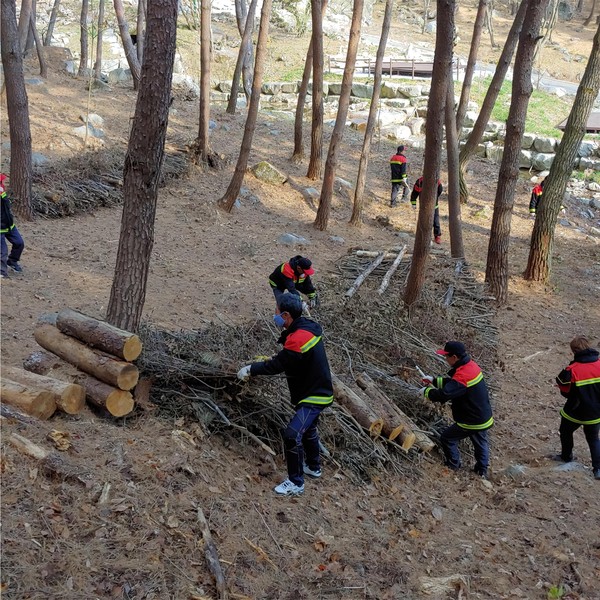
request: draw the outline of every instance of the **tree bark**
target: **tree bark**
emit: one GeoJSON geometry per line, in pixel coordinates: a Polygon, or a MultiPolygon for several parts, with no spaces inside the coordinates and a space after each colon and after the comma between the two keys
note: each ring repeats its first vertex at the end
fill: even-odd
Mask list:
{"type": "MultiPolygon", "coordinates": [[[[18,40],[21,56],[25,54],[26,47],[30,29],[30,22],[32,14],[32,0],[21,0],[21,6],[18,24],[18,40]]],[[[4,6],[3,4],[2,19],[4,19],[7,14],[4,10],[4,6]]],[[[13,13],[15,10],[15,2],[13,2],[13,13]]],[[[8,14],[8,15],[10,19],[10,14],[8,14]]]]}
{"type": "Polygon", "coordinates": [[[140,87],[124,167],[124,183],[123,188],[124,202],[119,244],[114,277],[107,312],[107,321],[121,329],[136,332],[140,322],[144,305],[149,267],[154,238],[154,226],[158,188],[160,180],[168,121],[177,26],[177,0],[154,0],[148,5],[145,56],[141,72],[140,87]]]}
{"type": "Polygon", "coordinates": [[[548,0],[529,0],[515,59],[511,104],[507,121],[507,129],[502,160],[499,173],[488,250],[485,281],[499,304],[505,304],[508,297],[508,281],[509,277],[508,254],[510,239],[511,219],[514,202],[514,197],[519,171],[519,160],[529,99],[533,90],[531,79],[535,49],[540,37],[540,30],[544,13],[548,4],[548,0]]]}
{"type": "Polygon", "coordinates": [[[486,7],[485,16],[485,21],[488,31],[490,39],[490,44],[492,48],[496,47],[494,36],[493,17],[493,11],[494,9],[493,0],[490,0],[486,7]]]}
{"type": "Polygon", "coordinates": [[[583,76],[579,85],[567,123],[548,176],[545,181],[543,199],[538,208],[532,234],[528,263],[524,276],[526,280],[547,281],[550,275],[552,250],[556,223],[566,188],[579,147],[585,133],[587,120],[593,108],[595,100],[600,90],[600,25],[594,37],[592,49],[583,76]]]}
{"type": "Polygon", "coordinates": [[[196,151],[198,156],[202,162],[207,162],[210,151],[209,138],[210,104],[210,76],[211,54],[211,30],[210,25],[212,0],[201,0],[201,14],[200,29],[201,33],[200,52],[200,85],[199,108],[199,128],[196,146],[196,151]]]}
{"type": "Polygon", "coordinates": [[[32,19],[30,22],[30,27],[35,43],[36,50],[40,67],[40,76],[45,79],[47,78],[47,73],[48,69],[42,42],[36,27],[35,21],[32,19]]]}
{"type": "Polygon", "coordinates": [[[479,114],[472,131],[461,150],[459,155],[460,177],[460,190],[461,202],[466,203],[469,196],[469,192],[465,176],[467,167],[481,140],[507,72],[510,65],[515,48],[517,44],[528,4],[528,0],[521,0],[521,4],[518,10],[508,35],[491,82],[485,97],[479,114]]]}
{"type": "Polygon", "coordinates": [[[268,31],[272,0],[264,0],[262,6],[257,47],[251,98],[242,142],[234,174],[225,194],[219,201],[218,205],[227,212],[231,212],[240,190],[243,181],[250,152],[257,119],[264,68],[265,58],[267,50],[268,31]]]}
{"type": "Polygon", "coordinates": [[[144,44],[146,28],[146,0],[138,0],[136,30],[136,53],[140,66],[143,62],[144,44]]]}
{"type": "Polygon", "coordinates": [[[87,71],[88,63],[88,33],[87,22],[88,16],[89,0],[82,0],[82,4],[80,16],[80,59],[78,71],[78,76],[85,76],[87,71]]]}
{"type": "Polygon", "coordinates": [[[364,4],[364,0],[354,0],[351,26],[350,28],[348,46],[336,119],[330,141],[319,204],[314,224],[316,229],[323,231],[327,229],[331,206],[331,201],[333,194],[333,186],[338,156],[338,148],[343,138],[349,104],[356,58],[360,37],[362,16],[364,4]]]}
{"type": "Polygon", "coordinates": [[[53,6],[49,20],[48,26],[44,40],[44,46],[50,46],[52,41],[53,30],[57,19],[60,5],[60,0],[54,0],[53,6]]]}
{"type": "Polygon", "coordinates": [[[57,316],[56,325],[59,331],[80,341],[92,347],[120,358],[126,361],[135,361],[142,352],[142,344],[138,335],[123,330],[104,322],[70,309],[62,309],[57,316]]]}
{"type": "Polygon", "coordinates": [[[454,81],[450,72],[448,78],[448,86],[445,112],[446,144],[448,182],[447,186],[449,229],[451,252],[452,258],[464,258],[465,255],[462,232],[459,180],[459,143],[458,132],[459,128],[455,120],[454,103],[454,81]]]}
{"type": "Polygon", "coordinates": [[[422,289],[431,239],[435,205],[437,200],[437,189],[441,162],[444,120],[444,111],[447,97],[448,79],[452,64],[452,52],[454,33],[455,0],[437,0],[437,27],[435,52],[431,88],[428,103],[426,138],[423,173],[423,190],[420,197],[417,225],[412,261],[404,296],[404,303],[408,306],[412,305],[419,297],[422,289]]]}
{"type": "Polygon", "coordinates": [[[27,386],[3,376],[0,382],[0,400],[15,407],[32,416],[42,420],[47,420],[53,415],[57,407],[52,392],[37,387],[27,386]]]}
{"type": "Polygon", "coordinates": [[[97,35],[96,54],[96,59],[93,67],[94,73],[94,78],[99,80],[101,78],[101,74],[103,55],[103,42],[104,20],[104,0],[99,0],[98,7],[97,35]]]}
{"type": "Polygon", "coordinates": [[[595,12],[596,0],[593,0],[592,5],[589,16],[586,19],[583,24],[583,26],[588,26],[591,22],[593,18],[593,16],[595,12]]]}
{"type": "Polygon", "coordinates": [[[358,423],[371,434],[372,437],[377,437],[381,434],[384,423],[380,415],[377,415],[369,404],[350,388],[340,381],[338,377],[332,374],[333,386],[336,401],[346,408],[358,423]]]}
{"type": "Polygon", "coordinates": [[[468,58],[458,107],[456,113],[456,129],[459,139],[468,106],[473,77],[476,65],[478,51],[481,41],[484,20],[487,8],[488,0],[479,0],[478,8],[474,24],[470,50],[468,58]]]}
{"type": "Polygon", "coordinates": [[[85,403],[85,391],[83,387],[74,383],[70,383],[49,377],[35,374],[17,367],[5,366],[2,369],[4,377],[28,387],[37,388],[50,392],[57,407],[64,412],[68,414],[78,414],[82,410],[85,403]]]}
{"type": "Polygon", "coordinates": [[[43,324],[36,327],[34,336],[38,344],[83,371],[111,385],[124,390],[130,390],[135,386],[139,378],[139,373],[137,367],[130,363],[118,360],[89,348],[84,344],[62,333],[52,325],[43,324]]]}
{"type": "Polygon", "coordinates": [[[376,56],[375,69],[373,85],[373,92],[363,143],[362,150],[360,155],[354,197],[352,214],[349,223],[354,226],[359,226],[362,222],[362,217],[364,205],[364,191],[366,183],[371,144],[376,122],[381,89],[382,73],[382,66],[390,28],[393,5],[393,0],[386,0],[385,9],[380,39],[376,56]]]}
{"type": "Polygon", "coordinates": [[[256,7],[256,3],[252,14],[252,18],[249,17],[249,11],[246,10],[246,4],[245,0],[235,0],[236,19],[240,35],[242,38],[249,19],[250,21],[249,37],[243,45],[243,42],[240,51],[242,54],[242,63],[241,68],[243,88],[247,104],[249,104],[252,90],[253,73],[254,53],[251,39],[254,29],[254,16],[256,7]]]}
{"type": "Polygon", "coordinates": [[[4,72],[9,132],[11,142],[10,149],[10,188],[15,213],[24,219],[31,220],[34,215],[32,203],[32,146],[27,95],[23,71],[23,58],[19,40],[15,10],[15,4],[13,0],[1,0],[0,39],[2,63],[4,72]]]}
{"type": "MultiPolygon", "coordinates": [[[[134,89],[137,90],[140,84],[141,72],[141,65],[137,58],[137,54],[132,42],[127,21],[126,20],[122,0],[113,0],[114,7],[122,42],[126,57],[132,76],[134,89]]],[[[168,4],[170,0],[160,0],[159,4],[168,4]]],[[[171,62],[171,71],[172,69],[172,60],[171,62]]],[[[173,34],[173,42],[175,35],[173,34]]],[[[162,36],[167,40],[166,36],[162,36]]],[[[170,81],[169,83],[169,91],[170,89],[170,81]]],[[[138,103],[139,105],[139,96],[138,103]]]]}
{"type": "Polygon", "coordinates": [[[323,121],[324,116],[323,97],[323,39],[322,16],[322,0],[315,0],[311,1],[312,21],[313,78],[312,87],[312,117],[311,140],[311,150],[307,174],[307,178],[314,180],[320,179],[322,172],[323,121]]]}
{"type": "Polygon", "coordinates": [[[237,99],[239,91],[239,86],[240,78],[247,54],[247,47],[249,43],[252,48],[251,39],[254,28],[254,22],[257,0],[251,0],[250,6],[247,14],[245,18],[245,24],[242,35],[242,39],[239,50],[233,77],[230,96],[227,107],[226,112],[230,114],[235,114],[237,105],[237,99]]]}

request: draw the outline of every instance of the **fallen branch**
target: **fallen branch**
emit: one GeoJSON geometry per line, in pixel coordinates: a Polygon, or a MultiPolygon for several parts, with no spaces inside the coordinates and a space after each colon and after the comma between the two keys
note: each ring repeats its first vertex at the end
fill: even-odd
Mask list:
{"type": "Polygon", "coordinates": [[[201,529],[205,557],[210,571],[215,580],[217,591],[217,598],[227,600],[228,596],[224,574],[220,564],[216,547],[211,534],[209,526],[201,507],[197,508],[197,519],[201,529]]]}
{"type": "Polygon", "coordinates": [[[380,252],[378,256],[357,278],[352,286],[348,290],[345,295],[347,298],[351,298],[366,279],[370,273],[376,269],[380,265],[384,258],[385,254],[384,252],[380,252]]]}
{"type": "Polygon", "coordinates": [[[397,269],[405,254],[407,247],[408,246],[404,245],[398,254],[393,263],[387,272],[383,279],[378,292],[381,296],[385,292],[390,282],[391,278],[397,269]]]}

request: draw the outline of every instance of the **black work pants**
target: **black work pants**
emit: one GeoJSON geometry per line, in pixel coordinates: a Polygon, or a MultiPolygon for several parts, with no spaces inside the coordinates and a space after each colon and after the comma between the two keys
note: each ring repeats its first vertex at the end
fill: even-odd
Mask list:
{"type": "Polygon", "coordinates": [[[584,433],[590,450],[592,462],[592,466],[594,470],[600,469],[600,423],[585,425],[581,425],[561,416],[561,422],[559,430],[561,445],[561,458],[566,461],[572,460],[573,456],[574,439],[573,434],[579,427],[583,427],[584,433]]]}

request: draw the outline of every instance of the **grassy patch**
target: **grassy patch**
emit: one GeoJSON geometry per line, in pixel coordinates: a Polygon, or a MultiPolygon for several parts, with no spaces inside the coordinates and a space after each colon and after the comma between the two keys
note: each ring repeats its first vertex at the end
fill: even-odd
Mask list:
{"type": "MultiPolygon", "coordinates": [[[[559,139],[562,137],[562,131],[555,127],[568,116],[572,105],[571,100],[562,99],[553,94],[538,90],[534,90],[529,102],[526,124],[526,131],[559,139]]],[[[492,113],[491,120],[503,122],[507,120],[510,107],[512,82],[505,80],[502,87],[492,113]]],[[[476,79],[473,83],[471,94],[471,99],[481,106],[488,88],[491,82],[491,76],[483,79],[476,79]]]]}

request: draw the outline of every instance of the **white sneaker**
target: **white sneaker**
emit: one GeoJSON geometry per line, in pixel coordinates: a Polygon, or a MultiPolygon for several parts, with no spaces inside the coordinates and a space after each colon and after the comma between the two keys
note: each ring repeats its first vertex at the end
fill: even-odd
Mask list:
{"type": "Polygon", "coordinates": [[[321,477],[322,475],[322,471],[320,468],[317,470],[313,470],[305,464],[304,463],[303,470],[304,474],[308,475],[309,477],[317,479],[321,477]]]}
{"type": "Polygon", "coordinates": [[[288,479],[286,479],[280,484],[274,488],[274,492],[278,495],[283,496],[296,496],[300,495],[304,493],[304,485],[298,486],[288,479]]]}

